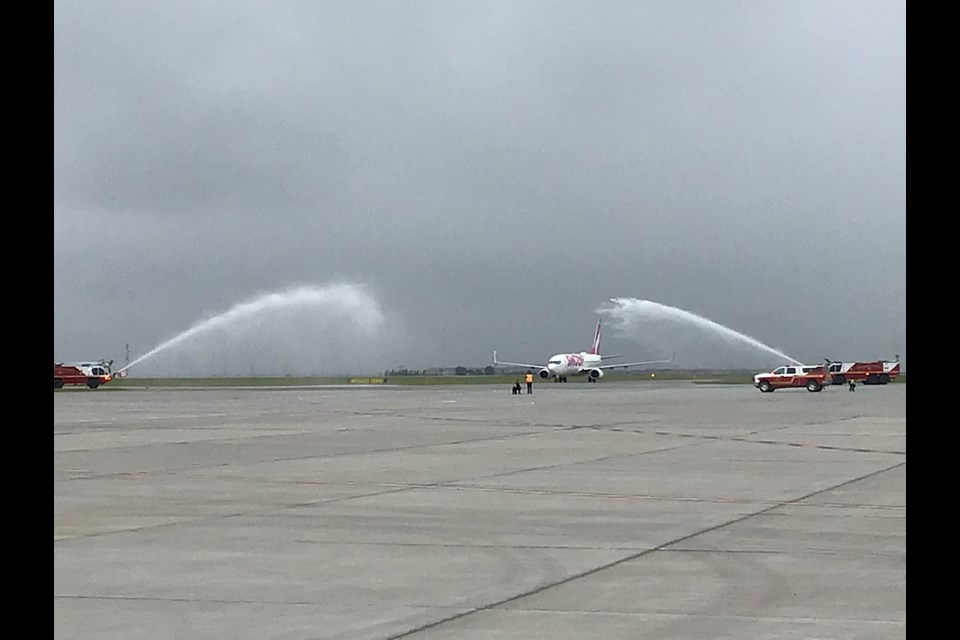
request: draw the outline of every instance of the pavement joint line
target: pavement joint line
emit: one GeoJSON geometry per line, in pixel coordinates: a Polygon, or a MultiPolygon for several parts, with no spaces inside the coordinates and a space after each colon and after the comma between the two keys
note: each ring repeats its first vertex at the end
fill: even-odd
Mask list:
{"type": "MultiPolygon", "coordinates": [[[[188,524],[215,521],[239,517],[250,517],[297,508],[325,505],[415,490],[433,488],[459,488],[457,484],[526,472],[556,468],[567,465],[591,463],[606,460],[661,452],[681,448],[681,444],[676,446],[645,452],[605,456],[588,460],[565,462],[455,480],[430,483],[421,483],[414,485],[392,486],[385,490],[346,496],[337,496],[326,499],[290,504],[266,509],[214,515],[197,518],[192,518],[120,530],[100,532],[63,538],[57,538],[55,542],[66,540],[89,538],[166,528],[188,524]]],[[[76,479],[81,480],[128,475],[143,475],[129,472],[76,479]]],[[[162,472],[168,475],[179,475],[171,472],[186,470],[176,469],[162,472]]],[[[563,495],[580,495],[569,492],[563,495]]],[[[308,459],[314,456],[309,457],[293,459],[308,459]]]]}
{"type": "Polygon", "coordinates": [[[478,613],[491,610],[521,599],[538,594],[553,588],[600,572],[605,570],[659,551],[669,550],[669,547],[685,542],[705,534],[736,524],[777,509],[806,500],[814,496],[840,488],[906,465],[905,461],[860,476],[823,489],[817,490],[803,496],[774,504],[756,512],[744,515],[716,525],[710,526],[656,546],[562,579],[482,606],[422,625],[413,629],[389,636],[384,640],[396,640],[478,613]]]}

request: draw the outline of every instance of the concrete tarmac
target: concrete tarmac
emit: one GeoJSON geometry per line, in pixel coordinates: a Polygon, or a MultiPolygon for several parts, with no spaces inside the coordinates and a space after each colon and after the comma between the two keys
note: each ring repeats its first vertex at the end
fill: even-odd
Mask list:
{"type": "Polygon", "coordinates": [[[68,389],[54,393],[54,630],[56,638],[145,640],[194,639],[537,639],[580,638],[631,639],[906,638],[906,385],[762,393],[748,385],[698,385],[687,382],[535,384],[533,394],[511,395],[509,386],[209,389],[68,389]]]}

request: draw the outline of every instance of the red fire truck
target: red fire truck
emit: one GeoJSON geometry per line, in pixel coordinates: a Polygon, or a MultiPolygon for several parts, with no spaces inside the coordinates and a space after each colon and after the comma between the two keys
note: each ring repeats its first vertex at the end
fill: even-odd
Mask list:
{"type": "Polygon", "coordinates": [[[843,362],[829,361],[828,368],[834,385],[841,385],[853,381],[866,385],[884,385],[900,376],[900,361],[884,361],[880,360],[868,362],[843,362]]]}
{"type": "Polygon", "coordinates": [[[91,389],[97,389],[100,385],[110,382],[114,376],[111,371],[112,361],[101,360],[96,362],[66,363],[54,363],[54,389],[60,389],[66,385],[85,385],[91,389]]]}

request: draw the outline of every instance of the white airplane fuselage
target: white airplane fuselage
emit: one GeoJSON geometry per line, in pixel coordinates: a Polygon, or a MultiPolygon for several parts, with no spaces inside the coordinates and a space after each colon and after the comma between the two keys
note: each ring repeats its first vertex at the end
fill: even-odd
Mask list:
{"type": "Polygon", "coordinates": [[[602,355],[586,352],[564,353],[551,356],[546,365],[539,373],[540,377],[544,379],[579,375],[587,371],[594,369],[600,365],[602,360],[602,355]]]}

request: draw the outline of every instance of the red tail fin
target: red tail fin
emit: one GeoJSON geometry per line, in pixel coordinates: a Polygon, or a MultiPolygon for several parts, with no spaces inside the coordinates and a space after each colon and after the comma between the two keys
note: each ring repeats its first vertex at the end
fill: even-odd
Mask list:
{"type": "Polygon", "coordinates": [[[596,328],[595,335],[590,352],[588,353],[595,354],[600,354],[601,326],[601,321],[598,320],[598,323],[596,328]]]}

